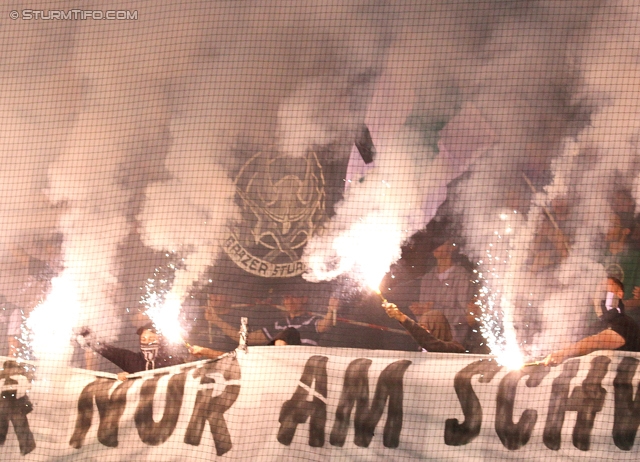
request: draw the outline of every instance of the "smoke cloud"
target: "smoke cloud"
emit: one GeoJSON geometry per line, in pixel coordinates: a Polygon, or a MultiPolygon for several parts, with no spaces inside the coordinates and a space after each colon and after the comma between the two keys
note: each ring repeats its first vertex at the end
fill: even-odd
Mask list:
{"type": "MultiPolygon", "coordinates": [[[[64,264],[57,276],[73,282],[56,286],[75,289],[80,311],[68,324],[89,326],[111,340],[120,333],[122,313],[141,297],[137,290],[153,272],[153,264],[138,267],[133,255],[174,250],[184,261],[175,274],[174,292],[180,301],[208,267],[215,262],[229,225],[240,220],[233,180],[248,157],[268,148],[298,158],[313,148],[325,164],[346,160],[364,123],[370,129],[376,152],[374,166],[353,182],[322,235],[314,236],[304,252],[312,280],[331,279],[342,273],[355,273],[375,286],[400,254],[401,246],[438,214],[458,223],[463,250],[494,291],[506,299],[504,318],[534,355],[588,332],[585,310],[605,270],[600,262],[606,250],[603,241],[619,194],[630,198],[632,211],[640,198],[640,163],[638,159],[637,65],[634,59],[639,9],[632,1],[428,2],[349,1],[301,2],[210,2],[191,0],[180,4],[144,6],[132,1],[119,2],[117,9],[139,12],[136,21],[31,21],[2,18],[0,140],[3,235],[0,239],[2,295],[17,305],[34,305],[43,295],[41,287],[29,286],[28,258],[51,259],[41,244],[55,241],[64,264]],[[542,228],[563,238],[567,253],[544,271],[531,270],[542,228]],[[562,340],[551,328],[563,325],[562,340]],[[126,256],[121,249],[133,242],[126,256]],[[128,284],[132,274],[139,284],[128,284]]],[[[14,0],[6,10],[51,9],[51,2],[14,0]]],[[[65,308],[51,307],[51,320],[65,308]]],[[[64,1],[54,8],[78,8],[64,1]]]]}

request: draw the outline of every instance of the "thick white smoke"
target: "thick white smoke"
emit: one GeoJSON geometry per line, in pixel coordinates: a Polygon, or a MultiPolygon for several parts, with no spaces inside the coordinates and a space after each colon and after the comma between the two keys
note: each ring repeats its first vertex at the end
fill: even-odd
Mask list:
{"type": "Polygon", "coordinates": [[[33,317],[41,320],[32,324],[37,344],[60,345],[69,345],[72,327],[89,327],[102,338],[113,339],[120,333],[122,307],[116,305],[120,269],[118,255],[119,247],[134,227],[133,217],[139,195],[148,181],[155,178],[164,153],[161,143],[165,135],[169,107],[163,86],[148,88],[148,81],[167,79],[169,73],[157,79],[150,77],[154,72],[145,66],[144,56],[150,51],[142,47],[124,47],[134,31],[124,23],[115,24],[108,30],[83,21],[72,28],[68,44],[71,76],[65,76],[76,83],[75,91],[70,93],[72,98],[79,98],[73,116],[73,123],[66,132],[60,154],[53,161],[48,170],[48,183],[46,190],[50,201],[57,207],[60,217],[57,226],[65,238],[62,247],[64,269],[53,284],[53,291],[61,290],[68,294],[71,303],[63,304],[64,296],[53,292],[45,303],[37,307],[33,317]],[[38,342],[38,337],[47,338],[47,342],[38,342]]]}
{"type": "Polygon", "coordinates": [[[149,307],[149,316],[168,337],[179,340],[179,333],[177,322],[181,304],[192,284],[198,280],[207,267],[214,263],[232,221],[239,219],[239,211],[234,202],[235,186],[228,173],[214,160],[221,155],[216,150],[218,142],[207,134],[206,126],[197,126],[192,118],[174,122],[171,128],[172,146],[164,164],[170,179],[151,184],[146,191],[146,199],[142,210],[138,217],[141,224],[143,241],[152,248],[177,254],[183,263],[176,269],[171,292],[166,295],[167,303],[149,307]]]}
{"type": "Polygon", "coordinates": [[[592,300],[605,275],[602,259],[605,248],[604,238],[615,210],[614,195],[630,190],[638,169],[636,142],[638,131],[637,115],[629,109],[638,96],[633,81],[637,68],[624,56],[629,56],[628,44],[637,34],[637,8],[622,1],[601,10],[584,8],[590,21],[568,21],[550,4],[539,10],[538,18],[555,27],[546,38],[538,35],[539,22],[524,24],[510,20],[504,21],[503,36],[496,35],[489,49],[493,52],[485,68],[485,88],[478,94],[483,101],[501,109],[488,117],[499,132],[501,142],[482,163],[477,164],[468,179],[457,186],[454,207],[463,217],[466,253],[479,263],[478,270],[494,276],[491,289],[506,297],[504,322],[522,329],[519,341],[528,338],[527,352],[536,355],[576,340],[595,327],[587,324],[592,317],[592,300]],[[559,263],[540,272],[533,271],[537,249],[534,241],[542,231],[557,236],[567,251],[559,263]],[[500,216],[505,216],[512,234],[506,238],[500,216]],[[465,207],[474,194],[482,194],[473,209],[465,207]],[[561,82],[564,89],[554,95],[548,91],[561,82]],[[566,38],[550,46],[550,36],[566,38]],[[505,39],[510,43],[509,53],[504,53],[505,39]],[[527,39],[513,42],[514,33],[527,39]]]}
{"type": "Polygon", "coordinates": [[[47,168],[60,152],[71,125],[78,98],[76,93],[77,83],[72,76],[73,71],[71,53],[66,39],[70,36],[71,28],[69,24],[61,24],[47,28],[34,27],[30,24],[11,22],[6,14],[0,29],[0,40],[5,44],[0,51],[0,58],[3,64],[0,68],[0,154],[2,165],[0,169],[0,215],[2,222],[0,237],[0,293],[9,302],[25,308],[32,306],[44,296],[43,287],[30,281],[29,266],[30,257],[45,260],[51,257],[46,248],[56,230],[59,211],[51,206],[44,191],[47,185],[47,168]]]}
{"type": "MultiPolygon", "coordinates": [[[[306,277],[311,280],[327,280],[347,272],[356,272],[363,282],[376,287],[391,264],[399,258],[401,245],[412,235],[428,223],[446,197],[446,185],[460,175],[492,144],[492,130],[486,124],[480,111],[472,105],[463,105],[455,98],[448,102],[438,99],[447,93],[447,84],[441,81],[455,66],[442,67],[444,59],[432,47],[432,39],[439,34],[429,27],[437,23],[438,18],[431,17],[428,25],[419,25],[409,20],[404,24],[398,23],[394,43],[388,50],[383,74],[376,82],[376,88],[364,120],[371,133],[376,152],[375,166],[368,171],[362,182],[352,183],[327,232],[314,238],[305,249],[305,258],[310,270],[306,277]],[[448,129],[429,138],[425,125],[433,125],[442,120],[449,121],[448,129]],[[412,42],[411,57],[404,46],[412,42]],[[442,74],[434,72],[434,68],[443,69],[442,74]]],[[[443,38],[451,39],[446,31],[443,38]]]]}
{"type": "MultiPolygon", "coordinates": [[[[118,8],[139,12],[137,21],[12,21],[2,17],[0,140],[3,233],[0,239],[2,293],[20,305],[39,294],[24,295],[25,254],[36,257],[33,244],[56,232],[63,233],[64,281],[53,285],[74,291],[80,307],[66,325],[87,325],[114,339],[119,331],[123,265],[133,264],[119,253],[126,238],[140,232],[143,243],[154,249],[177,250],[186,261],[173,284],[179,299],[215,259],[226,224],[237,216],[232,179],[248,154],[270,147],[295,157],[317,147],[325,161],[344,159],[363,122],[370,127],[377,153],[375,164],[361,184],[353,184],[325,233],[311,241],[305,253],[316,280],[346,272],[372,270],[374,285],[399,255],[400,245],[428,222],[446,197],[452,214],[461,221],[466,254],[476,263],[490,251],[509,262],[496,266],[493,288],[509,298],[514,324],[527,323],[530,309],[539,315],[539,351],[555,343],[550,321],[561,319],[573,339],[584,330],[576,314],[603,272],[598,262],[614,196],[620,188],[640,200],[636,63],[634,59],[639,9],[632,1],[446,2],[329,1],[323,2],[213,2],[194,0],[172,4],[144,5],[134,1],[120,2],[118,8]],[[570,253],[549,272],[532,275],[529,268],[536,234],[560,200],[567,204],[568,216],[560,225],[570,247],[570,253]]],[[[11,1],[10,9],[50,9],[50,2],[11,1]]],[[[49,308],[51,320],[65,308],[49,308]]],[[[55,8],[78,8],[64,1],[55,8]]],[[[140,269],[140,284],[149,275],[140,269]]]]}
{"type": "MultiPolygon", "coordinates": [[[[489,332],[501,332],[493,351],[507,355],[516,351],[519,345],[529,340],[527,330],[539,328],[536,312],[541,301],[562,288],[551,282],[549,271],[543,274],[531,272],[533,242],[542,220],[543,208],[535,205],[552,158],[560,153],[562,136],[571,128],[573,114],[570,100],[565,92],[571,92],[576,70],[568,56],[568,45],[581,30],[579,21],[571,24],[567,17],[549,3],[537,8],[497,18],[492,35],[483,47],[484,59],[480,60],[477,76],[469,82],[470,97],[479,105],[497,134],[498,142],[456,187],[452,196],[452,208],[461,219],[464,250],[474,264],[483,307],[482,317],[489,332]],[[538,34],[542,25],[549,25],[548,34],[538,34]],[[553,90],[558,84],[563,91],[553,90]],[[522,329],[518,338],[516,328],[522,329]]],[[[562,313],[566,304],[555,309],[562,313]]]]}
{"type": "Polygon", "coordinates": [[[535,342],[541,346],[563,344],[570,340],[570,336],[562,335],[552,326],[561,324],[564,328],[584,327],[584,316],[577,315],[580,309],[589,312],[594,295],[599,289],[606,274],[602,262],[606,248],[605,237],[611,225],[613,214],[623,211],[632,212],[633,208],[622,210],[616,198],[632,192],[637,207],[640,196],[637,189],[640,161],[638,142],[640,134],[640,114],[635,103],[640,96],[636,82],[640,76],[640,66],[628,57],[636,53],[634,43],[640,32],[638,24],[640,10],[635,2],[620,1],[611,3],[594,16],[582,43],[576,47],[575,60],[580,71],[580,84],[575,99],[592,108],[589,124],[575,136],[574,141],[568,142],[564,153],[554,164],[554,188],[548,192],[549,199],[560,197],[573,205],[569,229],[572,239],[571,253],[555,274],[561,288],[543,304],[544,332],[535,342]]]}

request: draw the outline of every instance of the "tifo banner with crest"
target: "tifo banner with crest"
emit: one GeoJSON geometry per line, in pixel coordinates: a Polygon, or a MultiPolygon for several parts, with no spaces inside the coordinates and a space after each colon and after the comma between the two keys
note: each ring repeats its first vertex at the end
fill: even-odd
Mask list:
{"type": "Polygon", "coordinates": [[[640,355],[602,352],[572,360],[556,368],[535,366],[509,371],[487,356],[389,352],[300,347],[257,347],[218,359],[136,374],[120,382],[113,375],[73,369],[49,377],[47,365],[18,364],[4,357],[0,384],[3,392],[0,407],[0,454],[3,461],[136,460],[172,461],[183,460],[399,460],[407,458],[426,460],[559,460],[608,458],[637,460],[640,449],[635,436],[640,423],[634,391],[640,386],[637,371],[640,355]]]}
{"type": "Polygon", "coordinates": [[[252,156],[241,168],[236,177],[235,183],[243,218],[242,225],[234,226],[223,248],[231,260],[242,269],[255,276],[275,278],[299,276],[308,269],[300,260],[302,250],[309,239],[322,228],[327,219],[325,204],[325,180],[323,168],[316,154],[310,150],[304,157],[292,158],[276,152],[262,151],[252,156]]]}

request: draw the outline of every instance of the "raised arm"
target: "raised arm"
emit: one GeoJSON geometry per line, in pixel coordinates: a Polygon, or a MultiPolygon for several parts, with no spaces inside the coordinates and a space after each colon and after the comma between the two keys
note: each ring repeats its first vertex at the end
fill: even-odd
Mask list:
{"type": "Polygon", "coordinates": [[[396,305],[389,303],[382,305],[388,316],[399,321],[402,325],[420,346],[429,352],[463,353],[467,350],[459,343],[454,341],[445,341],[438,339],[425,329],[411,319],[399,310],[396,305]]]}
{"type": "Polygon", "coordinates": [[[623,337],[611,329],[606,329],[599,333],[583,339],[563,349],[551,353],[541,362],[545,365],[550,366],[558,365],[567,359],[580,356],[586,355],[599,350],[615,350],[625,345],[625,341],[623,337]]]}
{"type": "Polygon", "coordinates": [[[328,331],[333,325],[334,317],[338,310],[340,300],[336,298],[332,297],[329,300],[327,311],[325,317],[318,321],[317,328],[318,332],[322,333],[328,331]]]}
{"type": "Polygon", "coordinates": [[[224,354],[222,351],[214,350],[209,348],[203,347],[197,345],[193,345],[189,347],[189,353],[199,358],[215,359],[224,354]]]}

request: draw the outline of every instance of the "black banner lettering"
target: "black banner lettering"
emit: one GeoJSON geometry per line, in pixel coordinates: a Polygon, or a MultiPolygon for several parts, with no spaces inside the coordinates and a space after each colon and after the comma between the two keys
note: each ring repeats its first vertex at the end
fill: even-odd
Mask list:
{"type": "Polygon", "coordinates": [[[579,369],[580,360],[573,360],[564,363],[562,373],[553,380],[547,419],[543,435],[543,441],[546,447],[553,450],[559,450],[561,443],[561,431],[564,421],[565,414],[568,403],[569,390],[571,381],[576,375],[579,369]]]}
{"type": "Polygon", "coordinates": [[[516,450],[527,444],[537,420],[537,411],[529,409],[524,411],[518,423],[514,425],[513,418],[513,414],[517,385],[522,377],[529,375],[529,379],[525,382],[527,387],[537,387],[545,376],[548,375],[549,369],[543,366],[537,366],[509,372],[500,382],[496,402],[496,413],[495,430],[503,445],[510,450],[516,450]]]}
{"type": "Polygon", "coordinates": [[[135,422],[138,433],[142,441],[149,445],[156,446],[165,442],[172,434],[176,426],[182,403],[187,372],[183,372],[172,376],[169,380],[167,387],[167,397],[164,411],[162,419],[158,422],[154,422],[153,417],[153,402],[158,382],[160,378],[167,375],[166,373],[157,375],[143,383],[140,390],[140,399],[134,417],[135,422]]]}
{"type": "Polygon", "coordinates": [[[208,363],[194,373],[194,378],[200,377],[200,389],[197,393],[194,409],[184,439],[184,443],[196,446],[200,444],[206,421],[208,422],[216,449],[216,453],[219,457],[229,451],[233,446],[230,434],[223,414],[235,403],[240,392],[240,383],[226,384],[227,381],[239,381],[241,377],[240,366],[235,358],[226,358],[218,362],[208,363]],[[215,394],[215,389],[219,389],[221,393],[215,394]]]}
{"type": "Polygon", "coordinates": [[[355,404],[354,428],[355,432],[354,443],[360,447],[368,447],[374,435],[374,431],[381,417],[388,397],[388,414],[383,433],[383,443],[385,447],[392,448],[398,447],[403,420],[403,381],[404,375],[411,362],[407,360],[397,361],[386,367],[381,373],[377,383],[372,403],[369,407],[369,386],[368,373],[372,360],[360,358],[351,362],[345,373],[343,389],[336,413],[336,417],[330,438],[331,445],[342,447],[346,439],[351,412],[355,404]]]}
{"type": "Polygon", "coordinates": [[[5,361],[0,376],[0,446],[5,444],[10,422],[13,426],[17,438],[21,454],[24,455],[28,454],[34,450],[36,446],[35,440],[28,421],[27,416],[32,410],[33,406],[26,393],[27,385],[28,381],[25,369],[14,361],[5,361]]]}
{"type": "Polygon", "coordinates": [[[543,437],[543,442],[549,449],[558,450],[561,445],[561,432],[566,411],[577,411],[577,420],[572,434],[573,445],[584,452],[590,449],[590,438],[596,414],[602,410],[606,394],[606,390],[601,385],[603,379],[607,372],[610,359],[604,356],[597,356],[591,362],[591,368],[581,386],[576,387],[569,398],[569,388],[571,379],[576,376],[580,362],[572,361],[565,363],[563,371],[553,382],[548,415],[543,437]]]}
{"type": "Polygon", "coordinates": [[[472,376],[480,375],[480,383],[489,383],[501,368],[495,361],[480,360],[467,366],[457,373],[454,379],[454,387],[460,403],[465,420],[461,425],[457,419],[447,419],[445,423],[445,444],[451,446],[459,446],[467,444],[477,437],[480,431],[483,417],[482,408],[478,399],[473,390],[471,383],[472,376]]]}
{"type": "Polygon", "coordinates": [[[612,434],[614,443],[618,448],[627,451],[632,449],[640,422],[640,385],[639,383],[635,401],[633,398],[633,389],[632,380],[636,372],[639,363],[638,359],[630,357],[625,357],[621,361],[617,369],[617,373],[613,383],[614,387],[614,398],[615,404],[613,428],[612,434]]]}
{"type": "Polygon", "coordinates": [[[69,442],[70,446],[78,449],[82,447],[87,433],[91,426],[93,415],[93,403],[95,399],[99,415],[98,433],[97,438],[100,443],[108,447],[118,447],[118,439],[119,422],[126,406],[126,393],[135,380],[127,380],[118,385],[109,398],[108,392],[115,384],[114,379],[98,378],[83,389],[78,400],[77,408],[78,412],[74,432],[69,442]]]}
{"type": "Polygon", "coordinates": [[[305,387],[299,385],[291,398],[284,403],[281,409],[279,418],[280,426],[277,437],[280,443],[287,446],[291,444],[298,424],[305,423],[310,416],[309,439],[309,445],[313,447],[323,447],[325,439],[327,380],[327,371],[326,367],[328,359],[326,356],[311,356],[306,363],[300,381],[305,387]],[[315,393],[312,401],[306,400],[313,385],[318,397],[315,393]]]}

